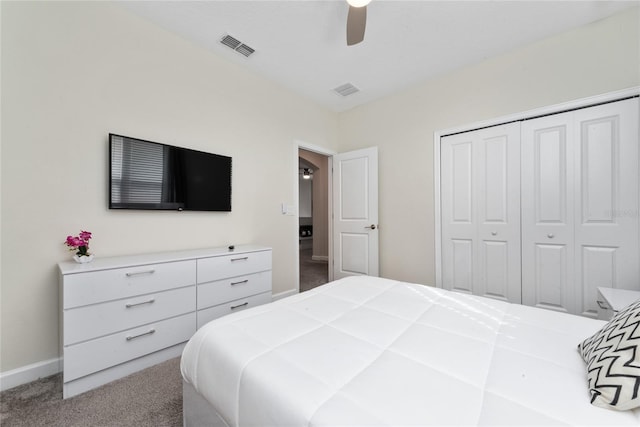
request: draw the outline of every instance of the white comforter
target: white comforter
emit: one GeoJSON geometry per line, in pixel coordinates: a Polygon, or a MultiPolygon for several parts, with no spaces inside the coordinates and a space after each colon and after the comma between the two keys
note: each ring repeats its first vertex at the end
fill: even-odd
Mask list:
{"type": "Polygon", "coordinates": [[[594,333],[604,322],[450,292],[430,287],[368,277],[352,277],[327,284],[311,291],[215,320],[201,328],[185,347],[181,366],[183,377],[213,406],[229,425],[283,426],[418,425],[640,425],[640,410],[618,412],[590,406],[585,366],[576,349],[577,343],[594,333]]]}

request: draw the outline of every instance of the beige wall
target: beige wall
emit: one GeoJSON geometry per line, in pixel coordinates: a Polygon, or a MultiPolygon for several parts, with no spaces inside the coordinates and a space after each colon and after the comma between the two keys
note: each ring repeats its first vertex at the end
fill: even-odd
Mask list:
{"type": "Polygon", "coordinates": [[[292,182],[294,158],[291,148],[296,139],[335,150],[337,116],[253,74],[140,19],[114,4],[99,2],[14,2],[2,2],[2,175],[1,372],[58,356],[58,296],[56,263],[71,257],[62,243],[67,235],[85,229],[94,232],[91,249],[98,257],[114,255],[254,242],[274,247],[273,291],[277,293],[296,288],[295,268],[291,268],[297,244],[296,217],[281,215],[281,202],[292,204],[295,199],[292,182]],[[107,208],[108,132],[118,133],[234,157],[232,213],[111,211],[107,208]]]}
{"type": "Polygon", "coordinates": [[[382,276],[430,284],[434,281],[433,131],[445,128],[640,84],[637,9],[532,45],[430,81],[399,94],[340,115],[333,114],[132,15],[113,4],[98,2],[0,2],[2,24],[1,239],[1,372],[58,356],[58,300],[56,263],[71,256],[61,243],[66,235],[85,229],[94,232],[92,250],[99,256],[254,242],[274,247],[274,293],[295,289],[295,270],[292,266],[298,234],[293,216],[281,215],[281,203],[295,201],[291,179],[295,174],[291,145],[298,140],[339,152],[377,144],[380,158],[380,255],[382,276]],[[107,206],[107,133],[118,133],[233,156],[233,213],[108,211],[107,206]]]}
{"type": "Polygon", "coordinates": [[[379,147],[380,272],[383,277],[427,284],[435,284],[434,190],[433,163],[433,135],[435,131],[603,93],[640,85],[640,16],[637,7],[612,17],[545,40],[432,80],[396,95],[349,111],[340,115],[340,151],[372,146],[379,147]]]}
{"type": "Polygon", "coordinates": [[[306,150],[300,149],[299,156],[316,166],[313,172],[312,189],[312,214],[313,236],[313,243],[312,256],[319,257],[328,257],[328,157],[323,155],[306,150]]]}

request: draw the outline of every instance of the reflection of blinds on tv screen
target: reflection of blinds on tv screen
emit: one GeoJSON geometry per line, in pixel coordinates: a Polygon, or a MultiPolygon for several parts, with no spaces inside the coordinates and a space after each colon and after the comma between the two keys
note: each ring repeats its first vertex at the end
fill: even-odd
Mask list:
{"type": "Polygon", "coordinates": [[[163,209],[225,211],[231,211],[231,158],[223,156],[110,134],[110,209],[163,209]]]}
{"type": "Polygon", "coordinates": [[[160,203],[163,199],[164,156],[166,147],[160,145],[144,142],[136,144],[124,144],[122,138],[118,137],[113,139],[112,152],[112,201],[120,203],[160,203]]]}

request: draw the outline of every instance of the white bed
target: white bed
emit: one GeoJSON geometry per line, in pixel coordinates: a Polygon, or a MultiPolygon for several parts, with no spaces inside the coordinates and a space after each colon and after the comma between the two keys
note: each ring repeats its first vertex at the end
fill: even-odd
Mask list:
{"type": "Polygon", "coordinates": [[[590,405],[585,365],[576,348],[577,344],[597,331],[605,322],[450,292],[430,287],[370,277],[351,277],[269,304],[217,319],[201,328],[186,345],[181,364],[184,386],[185,425],[268,426],[487,425],[640,425],[640,410],[614,411],[590,405]]]}

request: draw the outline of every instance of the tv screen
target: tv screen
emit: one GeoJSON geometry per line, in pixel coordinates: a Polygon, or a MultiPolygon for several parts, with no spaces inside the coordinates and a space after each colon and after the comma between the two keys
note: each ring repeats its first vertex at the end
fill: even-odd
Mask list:
{"type": "Polygon", "coordinates": [[[143,209],[201,211],[231,211],[231,191],[232,161],[230,157],[162,144],[109,133],[110,170],[109,209],[143,209]]]}

